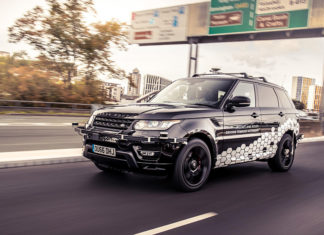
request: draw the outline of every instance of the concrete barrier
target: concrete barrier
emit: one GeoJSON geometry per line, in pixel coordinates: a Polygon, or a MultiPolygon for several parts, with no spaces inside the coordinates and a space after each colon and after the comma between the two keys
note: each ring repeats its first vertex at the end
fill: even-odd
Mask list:
{"type": "Polygon", "coordinates": [[[300,123],[300,133],[304,134],[304,135],[306,138],[311,137],[316,137],[323,136],[321,128],[321,122],[318,120],[301,120],[300,123]]]}

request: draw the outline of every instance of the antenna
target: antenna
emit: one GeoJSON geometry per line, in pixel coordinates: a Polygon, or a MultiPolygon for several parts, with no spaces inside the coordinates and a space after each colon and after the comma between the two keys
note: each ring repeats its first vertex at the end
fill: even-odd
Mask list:
{"type": "Polygon", "coordinates": [[[211,68],[210,71],[212,73],[216,73],[222,69],[218,68],[211,68]]]}

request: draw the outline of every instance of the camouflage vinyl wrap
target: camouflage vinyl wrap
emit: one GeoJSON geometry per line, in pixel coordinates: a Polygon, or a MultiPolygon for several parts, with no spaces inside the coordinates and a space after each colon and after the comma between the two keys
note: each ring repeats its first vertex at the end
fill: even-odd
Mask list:
{"type": "Polygon", "coordinates": [[[261,134],[259,138],[254,141],[249,145],[243,144],[235,149],[229,148],[221,153],[217,155],[217,160],[214,167],[216,168],[228,166],[234,164],[246,162],[253,161],[260,159],[268,159],[274,157],[278,148],[278,145],[283,135],[288,131],[292,130],[296,136],[299,132],[299,123],[294,119],[287,119],[284,123],[277,128],[273,127],[271,128],[271,132],[266,132],[261,134]]]}

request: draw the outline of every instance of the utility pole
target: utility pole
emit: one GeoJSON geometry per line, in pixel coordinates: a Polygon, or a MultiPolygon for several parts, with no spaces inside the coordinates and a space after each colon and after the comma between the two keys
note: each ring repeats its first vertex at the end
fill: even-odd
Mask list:
{"type": "Polygon", "coordinates": [[[197,73],[198,59],[198,52],[199,46],[198,41],[195,41],[191,39],[189,39],[189,55],[188,72],[188,77],[191,77],[192,75],[197,73]],[[194,62],[193,68],[193,74],[192,71],[192,62],[194,62]],[[193,48],[194,47],[196,48],[193,48]]]}

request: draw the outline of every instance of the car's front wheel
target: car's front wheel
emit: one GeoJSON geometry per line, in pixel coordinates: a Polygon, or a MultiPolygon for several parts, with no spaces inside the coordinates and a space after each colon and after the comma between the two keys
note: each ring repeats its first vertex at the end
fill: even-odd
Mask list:
{"type": "Polygon", "coordinates": [[[267,161],[270,168],[274,171],[285,172],[283,171],[288,171],[291,167],[293,163],[295,154],[295,145],[293,140],[294,140],[292,136],[288,134],[285,134],[282,138],[278,145],[278,148],[275,156],[267,161]]]}
{"type": "Polygon", "coordinates": [[[199,189],[204,185],[207,180],[211,170],[211,155],[208,147],[204,141],[195,138],[189,141],[187,145],[183,148],[177,158],[173,176],[173,180],[176,187],[184,191],[195,191],[199,189]]]}

